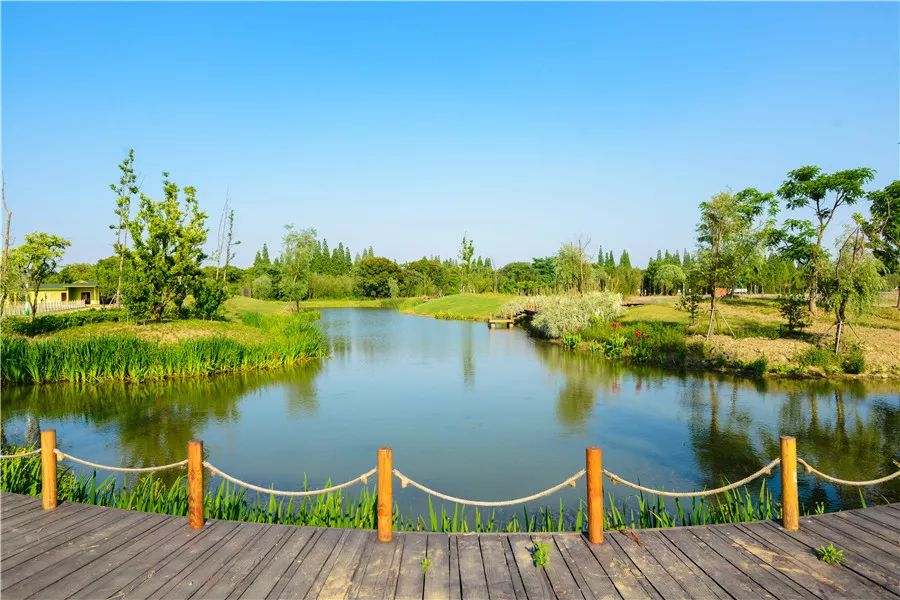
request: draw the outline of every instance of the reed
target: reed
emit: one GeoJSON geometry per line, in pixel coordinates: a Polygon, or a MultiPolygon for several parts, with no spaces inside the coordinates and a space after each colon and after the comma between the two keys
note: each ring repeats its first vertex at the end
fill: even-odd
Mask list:
{"type": "MultiPolygon", "coordinates": [[[[362,529],[375,529],[377,522],[377,496],[372,488],[363,487],[356,496],[339,491],[302,499],[249,496],[244,489],[223,482],[207,491],[204,498],[206,518],[276,524],[362,529]]],[[[677,499],[671,504],[659,497],[652,500],[641,493],[630,506],[621,500],[618,507],[611,496],[604,519],[604,529],[666,528],[680,526],[733,523],[781,518],[781,510],[764,479],[755,495],[745,488],[724,493],[713,498],[693,498],[689,505],[677,499]]],[[[576,509],[568,509],[561,499],[556,509],[546,506],[530,511],[525,507],[519,512],[502,519],[494,510],[488,513],[455,505],[449,510],[443,506],[436,508],[429,498],[427,517],[403,514],[395,503],[393,514],[394,529],[401,531],[427,531],[447,533],[542,532],[585,531],[587,523],[583,500],[576,509]]],[[[98,481],[96,474],[75,474],[70,470],[60,468],[58,490],[59,500],[179,516],[187,515],[187,491],[185,478],[181,477],[169,484],[151,476],[138,479],[128,486],[119,485],[113,477],[98,481]]],[[[40,457],[2,461],[2,491],[40,496],[40,457]]],[[[810,510],[804,507],[804,514],[824,512],[824,505],[818,504],[810,510]]]]}
{"type": "Polygon", "coordinates": [[[252,369],[272,369],[323,356],[328,352],[323,334],[311,323],[315,317],[302,314],[282,317],[260,317],[257,321],[267,334],[267,341],[261,343],[241,341],[221,335],[186,339],[171,343],[143,340],[131,335],[112,335],[67,339],[56,338],[31,340],[18,336],[6,336],[2,338],[3,361],[0,365],[0,376],[4,382],[20,384],[62,382],[90,383],[105,381],[142,381],[194,376],[201,376],[252,369]]]}

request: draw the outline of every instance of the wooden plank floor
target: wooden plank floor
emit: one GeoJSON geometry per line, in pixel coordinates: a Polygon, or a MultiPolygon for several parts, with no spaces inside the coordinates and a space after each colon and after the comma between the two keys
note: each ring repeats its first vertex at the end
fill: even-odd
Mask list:
{"type": "Polygon", "coordinates": [[[606,544],[593,546],[578,534],[451,535],[401,532],[391,544],[377,543],[374,531],[326,529],[215,521],[200,530],[189,530],[187,519],[67,503],[54,511],[44,512],[37,498],[3,493],[0,497],[0,593],[3,599],[34,598],[447,598],[501,599],[510,598],[738,598],[900,598],[900,504],[801,518],[800,532],[788,533],[773,522],[606,533],[606,544]],[[845,551],[842,566],[831,566],[816,559],[813,549],[831,542],[845,551]],[[529,550],[537,540],[550,546],[550,560],[544,569],[533,566],[529,550]]]}

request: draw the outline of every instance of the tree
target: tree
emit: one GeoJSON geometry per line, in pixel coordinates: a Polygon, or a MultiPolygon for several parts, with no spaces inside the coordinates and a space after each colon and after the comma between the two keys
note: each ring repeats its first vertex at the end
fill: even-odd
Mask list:
{"type": "MultiPolygon", "coordinates": [[[[871,202],[871,212],[872,218],[865,228],[874,255],[881,263],[886,273],[900,273],[900,180],[896,180],[881,190],[874,191],[869,194],[871,202]]],[[[900,308],[900,284],[897,288],[897,307],[900,308]]]]}
{"type": "Polygon", "coordinates": [[[12,213],[8,208],[5,191],[5,177],[3,177],[0,186],[0,193],[2,193],[2,207],[4,214],[4,234],[2,252],[0,256],[0,316],[2,316],[7,300],[15,290],[15,286],[19,279],[18,273],[13,268],[10,252],[10,240],[11,218],[12,213]]]}
{"type": "Polygon", "coordinates": [[[710,291],[710,315],[706,338],[710,337],[713,330],[717,298],[716,289],[732,285],[735,277],[742,270],[744,261],[748,260],[758,251],[762,241],[763,228],[754,228],[754,221],[769,207],[770,215],[774,210],[771,195],[749,189],[735,194],[722,191],[700,205],[700,221],[697,227],[698,237],[698,257],[696,269],[710,291]]]}
{"type": "Polygon", "coordinates": [[[402,274],[399,266],[392,260],[382,257],[367,257],[360,260],[355,269],[355,292],[363,297],[380,298],[386,298],[391,296],[391,287],[390,282],[391,278],[398,280],[402,274]]]}
{"type": "Polygon", "coordinates": [[[462,240],[459,254],[460,264],[460,293],[464,293],[467,291],[473,291],[471,280],[474,262],[473,260],[474,254],[474,244],[465,234],[462,240]]]}
{"type": "Polygon", "coordinates": [[[316,230],[311,228],[300,230],[295,229],[293,225],[286,225],[282,243],[282,252],[281,256],[282,274],[280,285],[280,291],[285,299],[294,302],[296,311],[300,311],[300,301],[306,297],[309,289],[309,281],[313,251],[316,245],[316,230]]]}
{"type": "Polygon", "coordinates": [[[632,268],[629,255],[627,250],[623,250],[619,260],[619,266],[629,269],[632,268]]]}
{"type": "Polygon", "coordinates": [[[839,241],[838,253],[831,268],[822,273],[820,292],[823,304],[835,314],[835,336],[833,349],[835,354],[839,353],[844,324],[847,322],[848,311],[858,315],[868,311],[875,303],[881,290],[882,282],[879,272],[880,264],[867,247],[863,227],[864,223],[859,215],[854,215],[856,225],[839,241]]]}
{"type": "Polygon", "coordinates": [[[786,221],[782,237],[787,238],[789,251],[794,257],[807,265],[807,288],[810,312],[815,316],[818,280],[825,263],[825,253],[823,247],[823,238],[839,207],[843,205],[852,205],[865,196],[863,186],[874,178],[876,172],[868,167],[825,173],[817,166],[808,165],[789,172],[777,195],[785,200],[788,209],[812,208],[815,221],[792,219],[786,221]]]}
{"type": "Polygon", "coordinates": [[[119,258],[119,270],[114,303],[120,303],[122,298],[122,288],[129,230],[131,206],[135,195],[139,193],[139,188],[137,184],[137,177],[134,170],[134,150],[130,149],[128,155],[118,167],[121,173],[118,184],[114,183],[110,184],[110,189],[116,194],[116,208],[114,212],[118,219],[116,224],[110,226],[116,233],[114,249],[119,258]]]}
{"type": "Polygon", "coordinates": [[[269,299],[272,297],[273,289],[273,283],[271,278],[267,275],[261,275],[252,280],[251,291],[253,297],[259,299],[269,299]]]}
{"type": "Polygon", "coordinates": [[[201,264],[206,256],[203,251],[208,232],[205,226],[206,214],[199,210],[195,187],[187,186],[183,189],[185,199],[180,199],[181,189],[169,179],[169,173],[163,172],[163,200],[156,201],[141,192],[138,212],[128,225],[133,247],[127,251],[127,257],[131,259],[133,267],[133,280],[123,296],[128,311],[138,318],[151,318],[158,321],[162,319],[167,309],[173,305],[179,313],[186,297],[196,286],[198,278],[202,277],[201,264]]]}
{"type": "Polygon", "coordinates": [[[26,296],[32,298],[31,320],[33,321],[38,309],[38,296],[42,283],[56,270],[58,262],[64,254],[70,242],[58,236],[42,232],[34,232],[26,235],[24,244],[17,249],[18,258],[22,273],[26,283],[26,296]]]}
{"type": "Polygon", "coordinates": [[[677,287],[685,282],[685,274],[681,268],[674,264],[663,264],[657,270],[655,274],[655,284],[660,287],[663,295],[667,294],[669,291],[677,289],[677,287]]]}
{"type": "Polygon", "coordinates": [[[589,242],[580,240],[576,243],[567,243],[563,244],[557,254],[555,263],[557,282],[562,289],[568,290],[576,289],[581,295],[590,289],[592,280],[592,272],[586,249],[589,242]]]}
{"type": "Polygon", "coordinates": [[[234,248],[242,242],[234,239],[233,231],[234,219],[234,211],[232,208],[228,214],[228,220],[227,231],[225,239],[225,251],[224,272],[223,281],[227,281],[227,275],[229,267],[236,254],[234,248]]]}

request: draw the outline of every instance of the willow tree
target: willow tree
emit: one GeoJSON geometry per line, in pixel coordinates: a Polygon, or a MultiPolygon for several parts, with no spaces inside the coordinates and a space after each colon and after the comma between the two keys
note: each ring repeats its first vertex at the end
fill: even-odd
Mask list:
{"type": "Polygon", "coordinates": [[[299,230],[292,225],[286,225],[282,243],[282,251],[280,259],[281,269],[281,277],[279,286],[282,296],[295,304],[295,308],[299,313],[300,307],[300,301],[304,299],[308,293],[313,251],[316,244],[316,230],[311,228],[299,230]]]}
{"type": "Polygon", "coordinates": [[[206,257],[202,249],[207,239],[206,214],[200,211],[194,187],[188,186],[182,189],[169,179],[169,173],[163,172],[163,200],[156,201],[144,194],[140,194],[139,209],[128,225],[133,247],[127,250],[127,257],[131,259],[134,277],[124,294],[124,302],[129,311],[139,318],[150,318],[160,321],[169,307],[174,307],[179,313],[187,296],[196,286],[202,276],[201,263],[206,257]]]}
{"type": "Polygon", "coordinates": [[[710,314],[706,337],[710,337],[714,328],[716,305],[716,288],[731,287],[737,276],[744,270],[745,266],[761,248],[768,232],[769,222],[760,223],[760,216],[774,216],[775,209],[772,194],[763,194],[751,188],[734,194],[728,191],[718,193],[709,200],[700,204],[700,221],[697,226],[698,240],[698,258],[694,268],[698,276],[710,291],[710,314]]]}
{"type": "Polygon", "coordinates": [[[816,302],[818,283],[822,270],[828,266],[828,258],[823,246],[824,234],[841,206],[854,204],[867,195],[863,187],[875,177],[875,171],[868,168],[859,168],[826,173],[816,166],[805,166],[789,172],[777,195],[785,200],[786,207],[793,210],[811,208],[815,219],[786,219],[782,236],[787,255],[805,266],[807,273],[807,290],[810,312],[816,315],[816,302]]]}

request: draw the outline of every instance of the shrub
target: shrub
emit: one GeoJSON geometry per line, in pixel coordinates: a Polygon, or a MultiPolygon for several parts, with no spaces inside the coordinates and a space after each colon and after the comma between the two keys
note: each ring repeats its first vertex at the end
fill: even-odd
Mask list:
{"type": "Polygon", "coordinates": [[[829,370],[835,367],[837,361],[836,357],[832,351],[828,349],[819,347],[815,347],[807,350],[796,357],[796,362],[802,366],[813,367],[819,367],[825,370],[829,370]]]}
{"type": "Polygon", "coordinates": [[[808,301],[805,296],[798,294],[789,294],[778,297],[778,300],[780,313],[786,322],[785,328],[788,333],[793,333],[803,330],[811,324],[811,315],[808,308],[808,301]]]}
{"type": "Polygon", "coordinates": [[[352,297],[354,292],[354,285],[353,278],[348,275],[332,275],[312,273],[309,280],[309,298],[345,298],[352,297]]]}
{"type": "Polygon", "coordinates": [[[251,291],[252,297],[265,300],[273,297],[274,286],[271,278],[267,275],[261,275],[253,280],[251,284],[251,291]]]}
{"type": "Polygon", "coordinates": [[[616,358],[622,356],[626,348],[627,340],[624,335],[616,333],[611,336],[604,341],[602,347],[604,355],[609,358],[616,358]]]}
{"type": "Polygon", "coordinates": [[[221,308],[227,297],[227,293],[223,282],[213,280],[206,278],[202,278],[193,291],[193,296],[194,300],[192,308],[192,312],[197,318],[210,320],[220,316],[221,308]]]}
{"type": "Polygon", "coordinates": [[[865,369],[865,358],[863,349],[859,344],[855,344],[844,356],[841,364],[844,372],[850,374],[861,374],[865,369]]]}
{"type": "Polygon", "coordinates": [[[765,356],[756,359],[752,361],[747,362],[745,366],[746,369],[755,375],[760,377],[764,375],[768,370],[768,362],[765,356]]]}
{"type": "Polygon", "coordinates": [[[29,321],[28,317],[7,316],[3,318],[0,327],[5,334],[16,334],[28,336],[35,336],[93,323],[106,322],[116,322],[128,319],[125,311],[121,309],[98,310],[94,309],[67,313],[37,315],[34,321],[29,321]]]}
{"type": "Polygon", "coordinates": [[[376,298],[391,298],[390,278],[398,279],[403,275],[400,267],[393,261],[387,258],[379,257],[368,257],[359,261],[354,269],[355,284],[354,288],[358,296],[376,298]]]}
{"type": "Polygon", "coordinates": [[[619,293],[603,292],[595,292],[577,296],[537,296],[529,300],[539,313],[532,320],[532,327],[541,335],[548,338],[560,338],[564,332],[576,332],[596,322],[601,323],[609,322],[623,314],[622,297],[619,293]]]}
{"type": "Polygon", "coordinates": [[[677,304],[677,308],[687,312],[689,316],[689,321],[691,325],[695,325],[700,309],[700,304],[702,300],[702,294],[698,291],[692,290],[683,294],[679,299],[677,304]]]}

